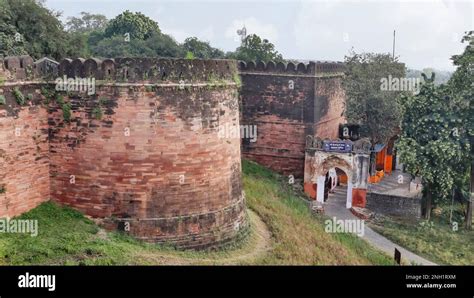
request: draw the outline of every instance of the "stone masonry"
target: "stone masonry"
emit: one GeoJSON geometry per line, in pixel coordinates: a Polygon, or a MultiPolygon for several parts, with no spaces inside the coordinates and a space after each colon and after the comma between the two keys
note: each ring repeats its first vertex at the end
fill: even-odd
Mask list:
{"type": "Polygon", "coordinates": [[[344,105],[344,93],[341,85],[344,68],[343,63],[337,62],[311,62],[307,64],[282,63],[240,62],[239,66],[243,87],[241,92],[242,110],[242,123],[248,125],[258,125],[257,142],[251,142],[243,138],[242,155],[283,174],[303,178],[305,158],[305,140],[308,135],[316,137],[333,139],[338,137],[339,124],[346,122],[343,117],[344,105]]]}
{"type": "Polygon", "coordinates": [[[0,185],[4,190],[0,195],[0,217],[19,215],[50,199],[72,207],[100,220],[106,228],[121,230],[146,241],[173,243],[181,247],[200,248],[218,245],[230,241],[246,229],[247,223],[241,180],[240,138],[218,138],[219,125],[239,126],[238,93],[235,78],[238,74],[236,62],[231,60],[137,59],[65,59],[57,65],[58,78],[95,78],[94,94],[77,91],[54,91],[55,82],[44,80],[44,68],[38,70],[30,57],[8,57],[3,61],[0,76],[5,78],[0,89],[6,103],[0,105],[0,185]],[[18,92],[26,98],[24,105],[18,104],[18,92]],[[69,106],[71,117],[65,117],[69,106]]]}

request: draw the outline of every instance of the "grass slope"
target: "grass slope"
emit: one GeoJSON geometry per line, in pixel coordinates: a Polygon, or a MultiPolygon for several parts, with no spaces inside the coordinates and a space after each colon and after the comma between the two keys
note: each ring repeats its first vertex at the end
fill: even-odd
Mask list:
{"type": "Polygon", "coordinates": [[[39,223],[39,233],[37,237],[21,234],[0,234],[0,264],[5,265],[49,264],[84,265],[143,264],[244,264],[252,265],[267,264],[392,264],[390,258],[374,249],[364,241],[355,236],[344,234],[328,234],[324,232],[323,217],[314,217],[295,191],[290,189],[280,176],[252,162],[243,161],[243,179],[248,205],[252,211],[248,211],[252,229],[251,234],[243,242],[219,251],[177,251],[173,248],[140,242],[117,232],[107,233],[77,211],[48,202],[20,216],[21,219],[37,219],[39,223]]]}
{"type": "Polygon", "coordinates": [[[460,223],[457,231],[453,231],[448,222],[441,218],[435,218],[431,222],[421,221],[417,223],[401,222],[387,218],[381,223],[371,226],[374,230],[402,246],[422,256],[439,264],[460,265],[470,265],[474,264],[474,231],[468,231],[462,226],[462,222],[460,223]]]}
{"type": "Polygon", "coordinates": [[[243,160],[243,180],[248,206],[258,214],[268,226],[272,234],[275,243],[270,253],[260,261],[264,264],[300,264],[331,265],[354,264],[393,264],[392,260],[382,253],[375,249],[362,239],[350,234],[329,234],[324,231],[324,221],[327,217],[312,215],[306,204],[295,191],[290,188],[284,179],[271,171],[255,163],[243,160]]]}

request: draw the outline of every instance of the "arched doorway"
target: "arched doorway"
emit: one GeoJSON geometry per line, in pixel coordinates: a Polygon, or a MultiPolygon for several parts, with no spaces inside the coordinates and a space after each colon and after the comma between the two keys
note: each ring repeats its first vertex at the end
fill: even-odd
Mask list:
{"type": "MultiPolygon", "coordinates": [[[[340,176],[346,178],[344,182],[347,184],[346,208],[351,208],[352,206],[365,207],[367,186],[369,163],[369,153],[366,146],[356,146],[360,144],[354,143],[354,147],[350,142],[350,147],[343,152],[332,152],[324,148],[324,146],[314,146],[306,149],[305,161],[304,184],[304,190],[311,198],[322,204],[328,199],[329,195],[328,187],[329,183],[328,179],[333,169],[337,172],[346,174],[340,176]]],[[[333,141],[337,143],[342,141],[333,141]]],[[[332,184],[333,176],[330,182],[332,184]]]]}
{"type": "Polygon", "coordinates": [[[345,171],[339,168],[340,167],[336,167],[329,170],[326,175],[325,194],[325,201],[327,201],[328,197],[326,194],[330,195],[334,193],[335,193],[336,189],[344,188],[347,187],[348,181],[348,177],[345,171]]]}
{"type": "Polygon", "coordinates": [[[334,180],[337,180],[336,174],[338,170],[341,175],[345,175],[347,178],[345,181],[347,192],[345,205],[347,209],[352,207],[352,167],[345,158],[340,157],[335,154],[331,154],[325,158],[320,166],[320,170],[323,175],[321,175],[318,177],[324,177],[324,184],[322,178],[318,181],[317,186],[322,185],[323,190],[320,190],[319,197],[317,193],[316,200],[321,202],[321,192],[322,194],[322,202],[327,202],[330,198],[329,192],[335,189],[334,180]]]}

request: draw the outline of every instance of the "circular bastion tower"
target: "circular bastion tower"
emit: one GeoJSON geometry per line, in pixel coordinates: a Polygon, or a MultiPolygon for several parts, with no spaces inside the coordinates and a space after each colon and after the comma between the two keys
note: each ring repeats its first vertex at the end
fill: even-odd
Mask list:
{"type": "Polygon", "coordinates": [[[219,130],[239,125],[238,84],[237,62],[232,60],[198,60],[145,58],[79,59],[60,61],[56,82],[56,101],[52,100],[48,113],[50,152],[50,185],[51,199],[79,210],[101,222],[107,229],[117,229],[143,240],[151,242],[164,242],[187,248],[203,248],[217,246],[236,239],[247,230],[247,219],[242,188],[240,138],[226,138],[219,130]]]}

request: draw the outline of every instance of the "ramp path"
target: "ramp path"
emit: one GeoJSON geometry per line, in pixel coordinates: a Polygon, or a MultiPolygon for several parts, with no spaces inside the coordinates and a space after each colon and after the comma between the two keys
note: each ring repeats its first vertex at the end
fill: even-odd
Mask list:
{"type": "MultiPolygon", "coordinates": [[[[385,237],[377,233],[365,224],[364,225],[364,235],[360,236],[367,241],[373,246],[386,253],[391,256],[393,256],[395,247],[401,252],[402,262],[404,261],[410,263],[420,265],[438,265],[394,243],[385,237]]],[[[335,217],[338,220],[362,220],[353,214],[345,207],[346,201],[347,186],[337,186],[334,193],[329,194],[329,197],[324,206],[325,214],[331,218],[335,217]]]]}

